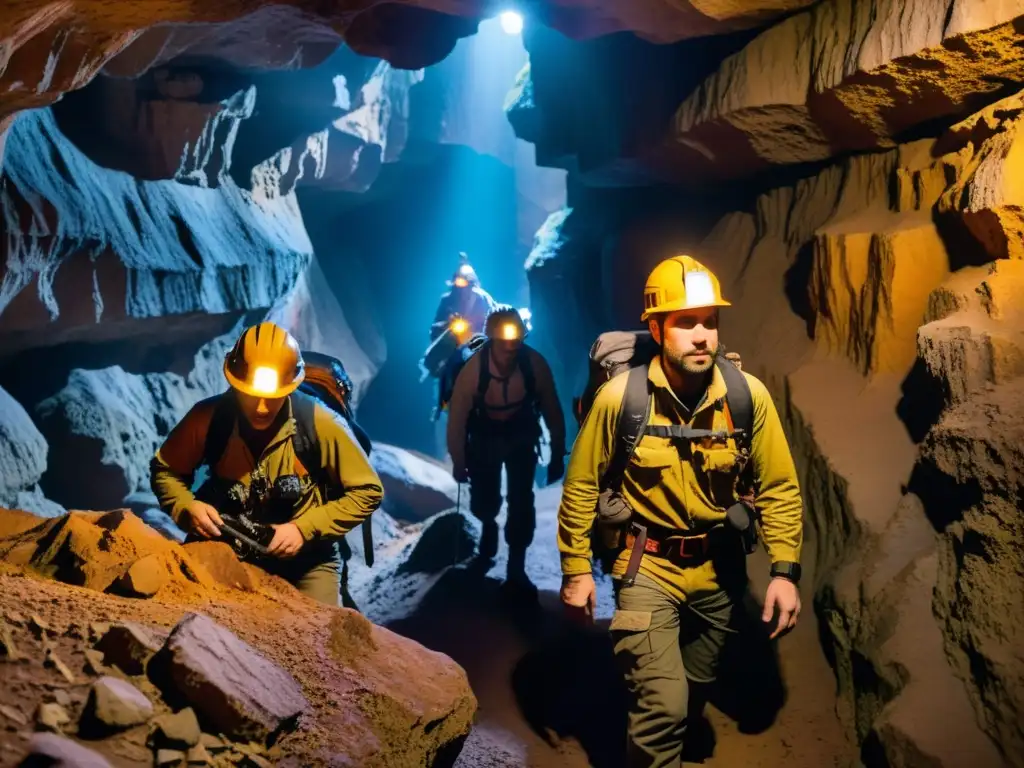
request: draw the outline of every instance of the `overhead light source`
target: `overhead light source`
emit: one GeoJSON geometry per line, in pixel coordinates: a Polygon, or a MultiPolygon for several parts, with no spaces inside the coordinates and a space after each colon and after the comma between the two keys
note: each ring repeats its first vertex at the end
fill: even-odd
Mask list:
{"type": "Polygon", "coordinates": [[[501,13],[499,18],[502,27],[505,32],[510,35],[521,34],[523,27],[523,18],[521,14],[513,11],[506,11],[501,13]]]}

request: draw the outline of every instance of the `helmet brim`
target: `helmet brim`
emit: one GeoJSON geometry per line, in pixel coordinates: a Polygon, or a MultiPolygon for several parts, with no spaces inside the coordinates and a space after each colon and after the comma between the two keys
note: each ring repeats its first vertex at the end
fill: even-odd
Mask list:
{"type": "Polygon", "coordinates": [[[731,302],[720,299],[714,302],[694,305],[689,305],[684,301],[680,301],[669,304],[656,307],[644,312],[641,317],[641,322],[647,321],[650,318],[659,315],[669,314],[676,311],[720,307],[731,307],[731,302]]]}

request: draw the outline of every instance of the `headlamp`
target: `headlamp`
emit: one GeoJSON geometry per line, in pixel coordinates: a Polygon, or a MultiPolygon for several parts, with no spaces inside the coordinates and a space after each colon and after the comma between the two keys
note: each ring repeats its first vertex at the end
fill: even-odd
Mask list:
{"type": "Polygon", "coordinates": [[[267,366],[261,366],[256,368],[253,375],[252,384],[253,390],[263,395],[271,396],[278,390],[279,380],[279,374],[275,369],[267,366]]]}

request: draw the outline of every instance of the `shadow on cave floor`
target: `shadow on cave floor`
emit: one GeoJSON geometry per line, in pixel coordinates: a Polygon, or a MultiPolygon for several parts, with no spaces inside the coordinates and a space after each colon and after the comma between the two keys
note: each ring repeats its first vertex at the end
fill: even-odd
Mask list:
{"type": "MultiPolygon", "coordinates": [[[[623,683],[614,663],[607,633],[610,605],[599,605],[597,626],[591,630],[576,629],[563,621],[548,561],[558,565],[553,533],[554,509],[543,503],[548,491],[538,493],[538,532],[527,563],[543,564],[544,573],[529,572],[540,590],[536,609],[523,611],[503,597],[500,578],[504,566],[487,574],[463,565],[446,571],[424,596],[414,614],[385,626],[453,658],[464,668],[480,704],[475,727],[456,766],[510,766],[615,768],[620,765],[625,718],[623,683]]],[[[742,765],[781,768],[795,765],[846,766],[856,764],[835,713],[835,679],[820,646],[810,593],[803,596],[804,614],[796,630],[780,642],[769,642],[760,623],[760,606],[767,583],[768,560],[762,553],[750,560],[751,585],[746,614],[751,630],[731,644],[722,663],[721,683],[711,697],[705,734],[714,754],[703,762],[708,766],[742,765]]],[[[610,596],[599,588],[599,602],[609,602],[610,596]]],[[[812,570],[805,583],[814,583],[812,570]]]]}

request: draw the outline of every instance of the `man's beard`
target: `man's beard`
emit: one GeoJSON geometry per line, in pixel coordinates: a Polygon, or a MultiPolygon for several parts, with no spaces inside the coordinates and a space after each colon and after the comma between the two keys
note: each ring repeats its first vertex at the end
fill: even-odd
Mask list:
{"type": "Polygon", "coordinates": [[[705,374],[712,369],[716,362],[718,355],[717,347],[715,350],[706,350],[703,354],[707,354],[707,361],[699,361],[694,357],[671,352],[666,350],[664,352],[664,359],[669,366],[678,373],[682,375],[700,375],[705,374]]]}

